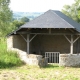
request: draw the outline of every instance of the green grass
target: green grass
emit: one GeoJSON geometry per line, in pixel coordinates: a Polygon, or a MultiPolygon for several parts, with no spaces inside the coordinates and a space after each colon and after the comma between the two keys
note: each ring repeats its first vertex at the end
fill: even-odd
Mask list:
{"type": "Polygon", "coordinates": [[[18,56],[16,52],[8,51],[7,52],[6,41],[4,38],[1,38],[0,43],[0,68],[8,68],[16,66],[18,66],[22,65],[22,62],[18,56]]]}
{"type": "Polygon", "coordinates": [[[7,80],[11,80],[9,79],[14,80],[80,80],[80,68],[76,68],[64,67],[60,67],[56,64],[48,64],[48,66],[44,68],[41,68],[37,66],[24,65],[24,66],[7,69],[4,69],[3,71],[3,69],[0,71],[0,78],[1,80],[1,77],[3,78],[2,79],[3,80],[5,80],[5,77],[4,76],[1,76],[2,75],[4,75],[4,73],[5,73],[7,77],[6,76],[7,80]],[[11,74],[15,74],[11,76],[10,77],[11,74]]]}

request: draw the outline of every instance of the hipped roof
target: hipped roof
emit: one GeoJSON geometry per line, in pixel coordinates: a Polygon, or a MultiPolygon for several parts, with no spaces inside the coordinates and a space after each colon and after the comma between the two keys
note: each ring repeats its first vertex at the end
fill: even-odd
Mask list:
{"type": "Polygon", "coordinates": [[[24,28],[56,28],[54,29],[59,28],[59,29],[62,28],[70,28],[71,30],[71,28],[79,32],[80,32],[80,24],[70,18],[61,12],[60,11],[52,10],[48,10],[48,11],[38,17],[27,23],[21,26],[16,30],[8,35],[8,36],[14,34],[18,31],[24,28]]]}
{"type": "Polygon", "coordinates": [[[61,12],[59,11],[53,10],[49,10],[43,14],[42,15],[27,23],[21,26],[20,28],[71,28],[75,29],[80,32],[80,24],[70,18],[61,12]]]}

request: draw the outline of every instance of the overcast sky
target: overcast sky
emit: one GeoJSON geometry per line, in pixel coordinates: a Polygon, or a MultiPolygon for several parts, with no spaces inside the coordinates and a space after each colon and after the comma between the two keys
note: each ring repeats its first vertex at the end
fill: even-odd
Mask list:
{"type": "Polygon", "coordinates": [[[69,4],[69,5],[73,3],[75,1],[73,0],[11,0],[10,7],[12,11],[26,12],[44,12],[50,9],[55,10],[61,10],[62,8],[65,4],[69,4]]]}

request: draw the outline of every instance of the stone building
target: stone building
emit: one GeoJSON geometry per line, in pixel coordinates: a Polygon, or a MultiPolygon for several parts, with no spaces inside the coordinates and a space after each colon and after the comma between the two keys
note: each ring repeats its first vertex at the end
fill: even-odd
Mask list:
{"type": "MultiPolygon", "coordinates": [[[[48,11],[31,21],[19,27],[18,29],[7,35],[7,49],[9,50],[22,51],[27,53],[25,54],[35,54],[45,56],[46,51],[47,52],[51,53],[54,52],[52,53],[57,52],[59,52],[59,54],[79,54],[80,52],[80,24],[76,22],[61,12],[59,11],[52,10],[48,10],[48,11]]],[[[52,57],[52,54],[51,55],[52,57]]],[[[49,59],[49,56],[48,57],[49,59]]]]}

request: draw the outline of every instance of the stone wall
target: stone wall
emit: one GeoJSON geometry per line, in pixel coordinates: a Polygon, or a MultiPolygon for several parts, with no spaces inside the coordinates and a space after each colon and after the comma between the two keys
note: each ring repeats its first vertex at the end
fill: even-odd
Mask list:
{"type": "MultiPolygon", "coordinates": [[[[19,49],[19,50],[26,51],[27,49],[27,44],[23,38],[19,35],[11,35],[13,36],[9,36],[7,39],[7,49],[10,50],[15,50],[15,51],[19,49]]],[[[24,36],[25,38],[25,35],[24,36]]]]}
{"type": "Polygon", "coordinates": [[[47,65],[47,62],[46,61],[48,60],[44,59],[44,61],[41,55],[29,54],[27,54],[26,49],[26,43],[23,39],[23,38],[18,35],[13,35],[15,36],[9,36],[7,39],[7,50],[9,50],[16,51],[20,58],[23,62],[29,65],[36,65],[42,67],[47,65]]]}
{"type": "Polygon", "coordinates": [[[60,54],[59,59],[59,65],[61,66],[72,67],[70,66],[75,67],[76,67],[80,66],[80,54],[60,54]]]}
{"type": "MultiPolygon", "coordinates": [[[[73,66],[80,65],[80,55],[68,55],[66,54],[71,52],[70,51],[70,44],[63,35],[37,35],[30,43],[30,54],[34,53],[42,55],[46,52],[55,52],[66,53],[64,56],[64,54],[60,54],[59,62],[60,66],[73,66]]],[[[10,35],[7,39],[7,49],[9,50],[13,50],[18,52],[20,56],[20,57],[24,62],[25,60],[25,64],[27,59],[27,62],[29,65],[31,60],[31,63],[35,62],[35,60],[38,60],[36,57],[36,59],[28,58],[26,51],[27,53],[26,49],[27,51],[27,44],[23,38],[19,35],[12,35],[11,37],[10,35]]],[[[80,42],[80,38],[77,43],[76,41],[74,44],[74,53],[77,53],[77,49],[79,54],[80,52],[80,44],[79,46],[80,42]]],[[[26,35],[23,36],[26,38],[26,35]]],[[[42,59],[40,60],[38,61],[42,61],[42,59]]],[[[38,65],[38,62],[36,62],[37,63],[38,65]]]]}
{"type": "Polygon", "coordinates": [[[26,62],[27,64],[32,65],[37,65],[41,67],[47,66],[47,60],[44,58],[42,58],[42,55],[29,54],[28,56],[27,54],[26,62]]]}

